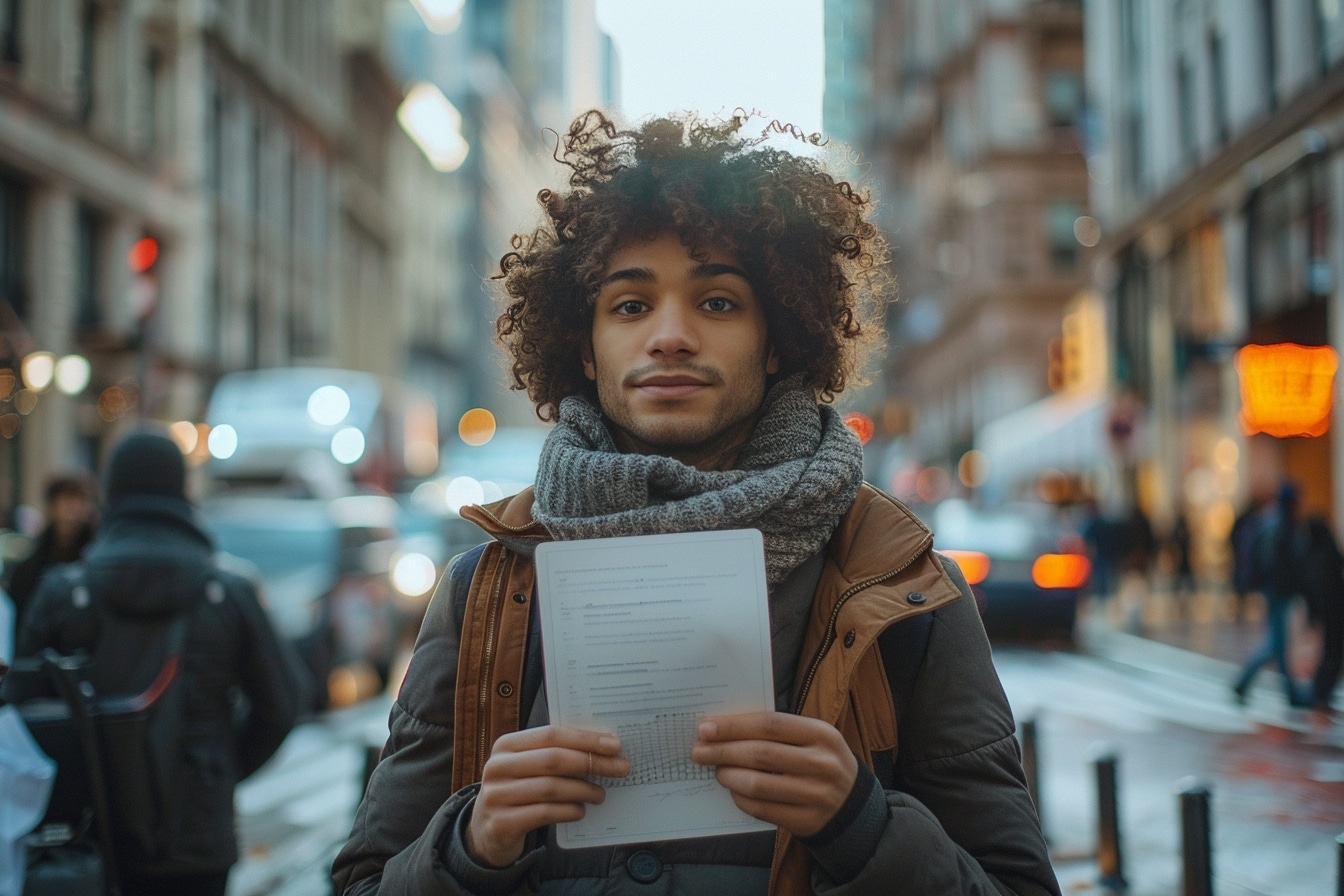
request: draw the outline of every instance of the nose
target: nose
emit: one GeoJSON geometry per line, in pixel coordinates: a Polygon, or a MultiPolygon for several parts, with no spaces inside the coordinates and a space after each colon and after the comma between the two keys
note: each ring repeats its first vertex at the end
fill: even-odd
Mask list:
{"type": "Polygon", "coordinates": [[[650,318],[650,326],[646,347],[648,354],[654,357],[686,357],[698,353],[699,341],[693,318],[693,310],[680,301],[663,301],[658,304],[650,318]]]}

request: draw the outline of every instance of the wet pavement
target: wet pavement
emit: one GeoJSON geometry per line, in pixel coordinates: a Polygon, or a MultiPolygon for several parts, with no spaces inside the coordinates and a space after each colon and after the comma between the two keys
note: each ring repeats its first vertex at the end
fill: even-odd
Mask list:
{"type": "MultiPolygon", "coordinates": [[[[1065,895],[1106,892],[1098,883],[1096,756],[1110,753],[1116,759],[1123,868],[1130,896],[1173,896],[1182,892],[1178,790],[1197,782],[1210,787],[1215,891],[1222,896],[1316,896],[1337,893],[1338,834],[1344,833],[1344,718],[1287,708],[1275,674],[1263,672],[1244,708],[1233,703],[1230,684],[1242,659],[1259,640],[1259,610],[1253,603],[1244,621],[1235,621],[1231,600],[1213,591],[1183,601],[1133,590],[1084,618],[1077,650],[998,649],[995,658],[1016,715],[1036,721],[1041,767],[1042,818],[1065,895]]],[[[328,896],[330,862],[347,835],[361,791],[367,747],[385,737],[388,698],[383,697],[299,726],[274,761],[240,788],[237,801],[245,854],[231,877],[229,896],[328,896]]],[[[1314,662],[1311,633],[1297,620],[1294,663],[1300,672],[1314,662]]]]}

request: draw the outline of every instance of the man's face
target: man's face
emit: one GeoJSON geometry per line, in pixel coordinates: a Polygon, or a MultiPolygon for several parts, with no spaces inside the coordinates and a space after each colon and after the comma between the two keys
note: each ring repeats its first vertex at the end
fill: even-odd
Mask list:
{"type": "Polygon", "coordinates": [[[63,492],[54,496],[49,505],[49,520],[58,536],[63,539],[73,538],[90,519],[93,511],[92,502],[86,496],[71,492],[63,492]]]}
{"type": "Polygon", "coordinates": [[[591,348],[584,352],[584,373],[596,383],[600,405],[616,429],[616,441],[623,451],[664,454],[705,469],[730,467],[755,425],[769,375],[778,371],[778,362],[769,344],[764,312],[737,257],[721,249],[707,248],[697,261],[674,234],[664,234],[652,240],[628,244],[613,253],[604,270],[594,308],[591,348]]]}

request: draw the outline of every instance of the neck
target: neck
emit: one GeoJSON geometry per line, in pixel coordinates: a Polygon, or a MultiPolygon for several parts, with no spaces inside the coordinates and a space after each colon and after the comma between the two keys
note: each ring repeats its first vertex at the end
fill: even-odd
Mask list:
{"type": "Polygon", "coordinates": [[[702,471],[724,471],[733,469],[742,449],[750,438],[758,420],[754,417],[741,426],[709,442],[686,446],[674,446],[653,444],[639,438],[608,420],[607,425],[620,452],[669,457],[702,471]]]}

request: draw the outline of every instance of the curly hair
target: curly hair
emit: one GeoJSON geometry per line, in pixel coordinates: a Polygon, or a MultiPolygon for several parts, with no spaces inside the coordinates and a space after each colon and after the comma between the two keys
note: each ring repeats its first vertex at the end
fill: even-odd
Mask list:
{"type": "Polygon", "coordinates": [[[673,232],[694,256],[712,246],[732,252],[741,261],[764,308],[771,344],[779,361],[778,379],[800,372],[820,400],[829,401],[859,377],[868,352],[881,343],[883,311],[890,289],[887,243],[868,219],[874,200],[828,174],[817,160],[763,145],[773,132],[819,144],[821,137],[804,137],[796,127],[773,122],[757,137],[742,137],[745,113],[715,124],[693,117],[655,119],[625,131],[596,109],[578,117],[556,147],[556,160],[570,168],[569,192],[540,191],[544,223],[529,234],[516,234],[499,265],[508,305],[496,322],[497,336],[511,357],[512,388],[526,390],[542,420],[555,420],[562,398],[580,393],[596,397],[595,385],[584,375],[580,349],[589,341],[597,284],[612,253],[629,244],[673,232]]]}

